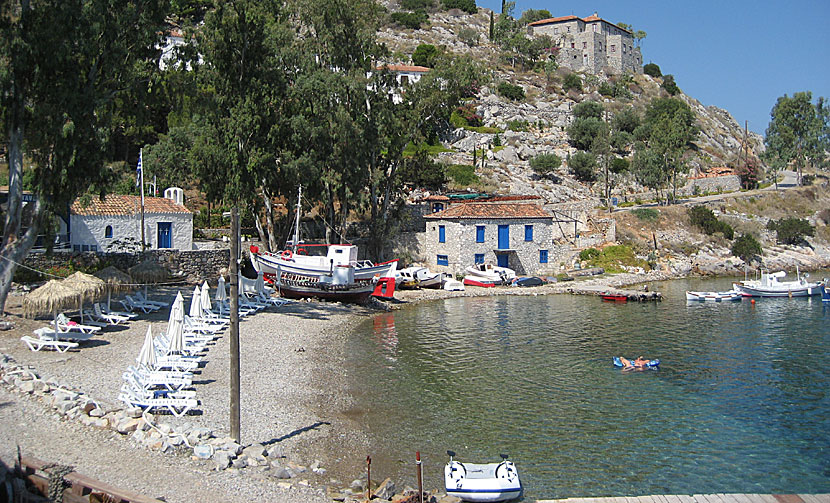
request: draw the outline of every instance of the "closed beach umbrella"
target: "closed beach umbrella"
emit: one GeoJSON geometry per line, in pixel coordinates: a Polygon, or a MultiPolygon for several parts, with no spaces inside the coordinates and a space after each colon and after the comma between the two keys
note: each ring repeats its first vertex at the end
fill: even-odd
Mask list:
{"type": "Polygon", "coordinates": [[[83,324],[83,307],[84,299],[88,297],[93,300],[102,294],[106,288],[106,283],[101,279],[92,275],[77,271],[64,280],[65,283],[75,289],[79,298],[79,309],[81,321],[83,324]]]}
{"type": "Polygon", "coordinates": [[[223,313],[224,304],[228,297],[225,286],[225,281],[223,276],[220,276],[218,280],[217,289],[215,299],[219,307],[220,315],[223,313]]]}
{"type": "Polygon", "coordinates": [[[256,295],[263,295],[267,296],[265,291],[264,276],[262,271],[258,271],[257,277],[255,285],[256,295]]]}
{"type": "Polygon", "coordinates": [[[104,281],[107,294],[107,309],[109,310],[111,306],[111,298],[113,293],[117,294],[123,292],[131,291],[131,286],[132,280],[128,274],[113,266],[108,267],[96,272],[94,276],[104,281]]]}
{"type": "Polygon", "coordinates": [[[145,336],[145,340],[140,352],[138,359],[139,364],[151,369],[156,367],[156,352],[154,347],[152,329],[149,325],[145,336]]]}
{"type": "Polygon", "coordinates": [[[198,286],[194,288],[189,311],[189,316],[192,318],[202,318],[201,307],[201,292],[198,286]]]}
{"type": "Polygon", "coordinates": [[[207,281],[205,281],[202,286],[201,293],[201,307],[203,312],[206,313],[210,312],[212,308],[209,292],[209,287],[207,281]]]}
{"type": "Polygon", "coordinates": [[[147,293],[147,283],[159,283],[168,279],[169,275],[168,271],[160,264],[154,260],[147,260],[129,269],[129,274],[136,282],[144,284],[144,297],[149,300],[147,293]]]}
{"type": "Polygon", "coordinates": [[[167,354],[178,354],[182,353],[184,344],[183,339],[183,298],[179,292],[171,308],[170,319],[168,325],[168,335],[169,344],[167,350],[167,354]]]}

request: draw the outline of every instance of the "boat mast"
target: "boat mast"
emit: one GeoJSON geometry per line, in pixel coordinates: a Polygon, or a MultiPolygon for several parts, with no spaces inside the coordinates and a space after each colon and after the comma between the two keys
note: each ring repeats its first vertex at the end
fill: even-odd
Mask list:
{"type": "Polygon", "coordinates": [[[298,201],[296,206],[295,227],[292,242],[292,253],[296,251],[298,247],[299,243],[299,236],[300,214],[302,194],[302,188],[301,184],[298,188],[298,201]]]}

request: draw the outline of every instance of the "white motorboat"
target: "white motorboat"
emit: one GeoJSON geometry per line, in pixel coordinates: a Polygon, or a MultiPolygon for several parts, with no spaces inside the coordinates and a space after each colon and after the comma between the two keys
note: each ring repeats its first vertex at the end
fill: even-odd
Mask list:
{"type": "Polygon", "coordinates": [[[447,291],[465,291],[465,287],[463,283],[451,277],[445,277],[442,284],[442,288],[447,291]]]}
{"type": "Polygon", "coordinates": [[[713,302],[732,301],[736,301],[742,299],[742,294],[734,289],[727,291],[719,292],[707,291],[686,291],[686,297],[687,301],[702,301],[704,302],[709,301],[713,302]]]}
{"type": "Polygon", "coordinates": [[[782,278],[786,277],[786,272],[780,271],[773,273],[766,271],[762,271],[760,279],[754,280],[746,280],[733,284],[733,288],[741,293],[742,296],[749,297],[803,297],[817,295],[821,294],[821,282],[808,282],[808,274],[800,275],[797,270],[797,275],[795,280],[787,281],[781,281],[782,278]]]}
{"type": "Polygon", "coordinates": [[[319,277],[332,275],[338,267],[348,266],[354,268],[354,278],[356,282],[367,281],[379,278],[394,277],[397,266],[397,259],[379,264],[375,264],[368,260],[358,261],[358,249],[357,245],[314,245],[301,243],[299,237],[301,191],[300,187],[298,196],[297,213],[295,217],[294,235],[284,251],[274,253],[266,252],[260,253],[258,247],[254,246],[250,247],[252,264],[257,271],[261,271],[269,278],[277,274],[277,270],[283,273],[319,277]],[[321,247],[327,247],[326,255],[314,255],[309,253],[321,247]]]}
{"type": "Polygon", "coordinates": [[[507,459],[508,455],[502,454],[502,461],[497,463],[482,464],[462,463],[453,459],[456,454],[452,451],[447,451],[451,461],[445,466],[445,487],[447,494],[469,502],[497,502],[511,500],[522,496],[522,487],[516,467],[512,462],[507,459]]]}
{"type": "Polygon", "coordinates": [[[476,282],[490,284],[510,284],[517,274],[512,269],[504,267],[496,266],[490,263],[483,263],[470,266],[465,269],[465,278],[476,282]]]}
{"type": "Polygon", "coordinates": [[[436,288],[441,288],[442,276],[440,273],[433,273],[427,268],[419,266],[413,266],[396,271],[396,284],[405,287],[436,288]],[[399,276],[402,282],[397,281],[399,276]]]}

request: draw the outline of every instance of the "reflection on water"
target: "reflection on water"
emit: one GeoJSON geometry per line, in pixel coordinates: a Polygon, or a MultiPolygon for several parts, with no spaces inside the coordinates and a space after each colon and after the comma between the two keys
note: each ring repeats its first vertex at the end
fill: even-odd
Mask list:
{"type": "Polygon", "coordinates": [[[517,463],[526,487],[526,498],[712,492],[830,492],[830,416],[828,340],[830,309],[818,299],[769,299],[724,303],[686,303],[683,290],[724,289],[716,282],[682,281],[656,285],[667,299],[661,303],[602,303],[598,298],[569,296],[461,298],[429,303],[378,316],[356,331],[351,341],[353,387],[365,391],[355,397],[368,412],[366,424],[375,447],[384,459],[408,460],[377,467],[379,472],[412,483],[414,470],[409,461],[416,449],[422,451],[428,487],[440,486],[446,448],[455,450],[462,461],[494,461],[504,451],[517,463]],[[613,355],[657,357],[663,362],[659,371],[622,373],[610,364],[613,355]]]}

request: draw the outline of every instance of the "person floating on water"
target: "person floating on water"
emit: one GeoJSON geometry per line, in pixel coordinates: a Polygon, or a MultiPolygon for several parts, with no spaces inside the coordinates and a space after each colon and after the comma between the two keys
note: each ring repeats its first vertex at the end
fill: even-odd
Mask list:
{"type": "Polygon", "coordinates": [[[633,360],[630,360],[623,357],[619,357],[620,361],[623,365],[623,370],[641,369],[646,367],[650,360],[646,359],[640,356],[633,360]]]}

